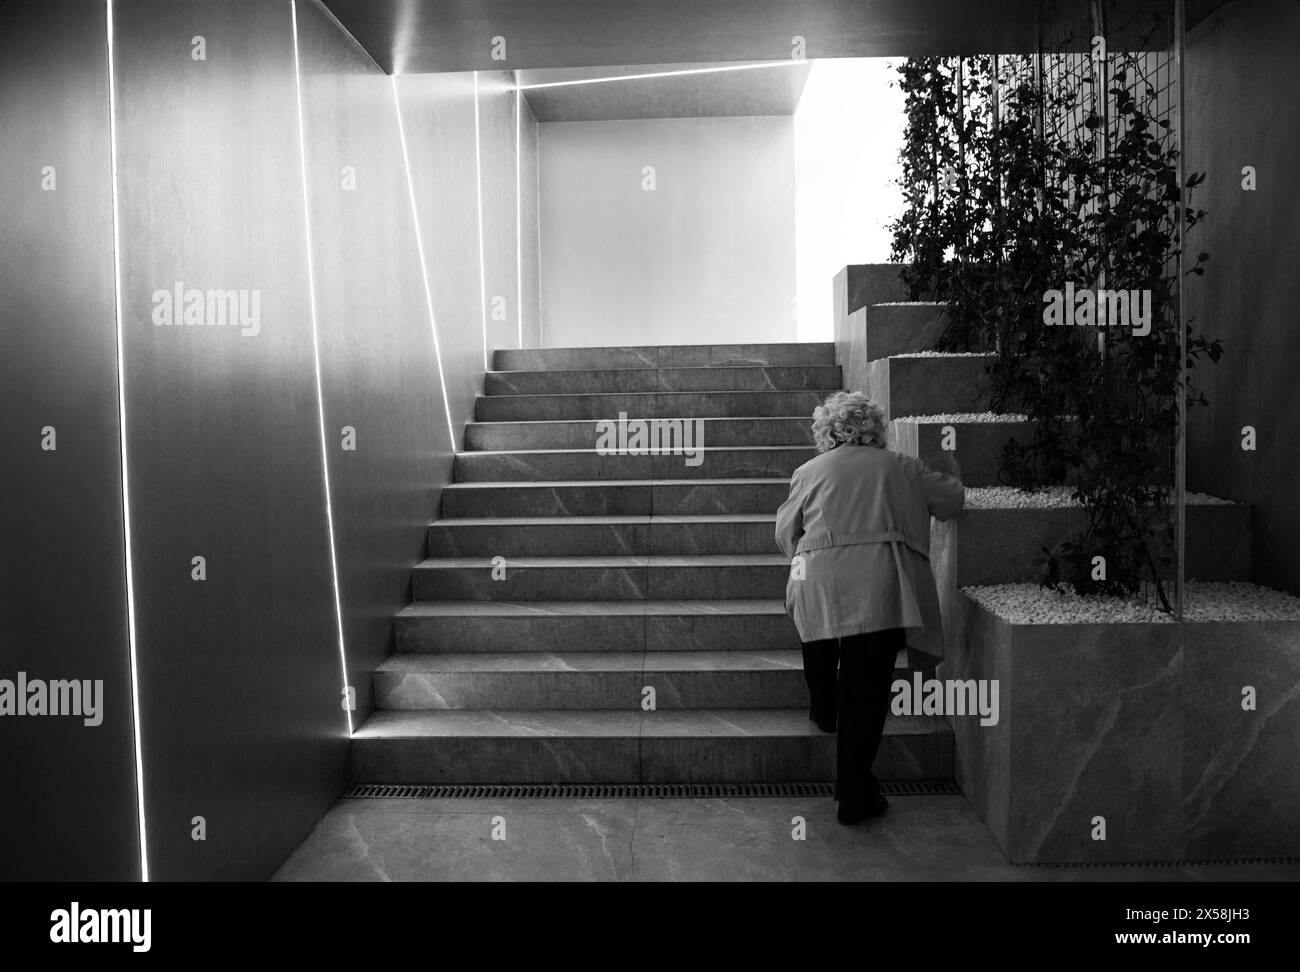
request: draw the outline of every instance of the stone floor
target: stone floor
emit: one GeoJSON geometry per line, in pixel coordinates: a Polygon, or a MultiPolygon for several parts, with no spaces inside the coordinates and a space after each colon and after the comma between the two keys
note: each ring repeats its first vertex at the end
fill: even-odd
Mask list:
{"type": "Polygon", "coordinates": [[[834,805],[828,798],[718,799],[527,800],[347,799],[338,802],[282,867],[273,880],[332,881],[657,880],[1074,881],[1300,881],[1300,864],[1226,864],[1186,867],[1030,867],[1007,864],[976,814],[963,796],[903,796],[893,798],[887,816],[856,827],[843,827],[834,820],[834,805]],[[792,817],[806,820],[806,840],[792,839],[792,817]],[[493,840],[493,827],[499,828],[504,817],[504,840],[493,840]]]}

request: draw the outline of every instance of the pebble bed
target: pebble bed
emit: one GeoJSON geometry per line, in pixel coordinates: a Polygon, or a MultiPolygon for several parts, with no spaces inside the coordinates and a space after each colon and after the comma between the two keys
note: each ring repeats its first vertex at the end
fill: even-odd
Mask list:
{"type": "MultiPolygon", "coordinates": [[[[1073,487],[1062,485],[1030,491],[1008,486],[988,487],[967,487],[965,494],[965,509],[1040,509],[1077,507],[1081,505],[1072,495],[1073,487]]],[[[1190,505],[1233,505],[1233,501],[1201,493],[1188,492],[1185,501],[1190,505]]]]}
{"type": "Polygon", "coordinates": [[[981,412],[983,413],[953,413],[933,415],[915,415],[899,416],[891,421],[907,421],[919,423],[940,423],[949,424],[972,423],[1019,422],[1029,421],[1025,414],[1011,413],[981,412]]]}
{"type": "MultiPolygon", "coordinates": [[[[1172,617],[1145,602],[1113,596],[1082,596],[1054,591],[1031,582],[963,588],[963,593],[999,618],[1015,624],[1174,623],[1172,617]]],[[[1288,593],[1244,582],[1189,582],[1186,589],[1186,621],[1202,622],[1300,621],[1300,599],[1288,593]]]]}
{"type": "Polygon", "coordinates": [[[975,352],[945,352],[928,350],[924,351],[897,354],[890,357],[899,358],[966,358],[970,357],[977,358],[994,357],[993,353],[975,352]]]}

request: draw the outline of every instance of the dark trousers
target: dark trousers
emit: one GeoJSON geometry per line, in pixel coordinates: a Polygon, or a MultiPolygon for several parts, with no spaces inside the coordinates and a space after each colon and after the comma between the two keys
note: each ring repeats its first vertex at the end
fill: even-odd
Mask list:
{"type": "Polygon", "coordinates": [[[897,654],[906,644],[905,629],[897,628],[840,638],[803,643],[804,674],[810,691],[812,713],[820,722],[837,724],[837,764],[836,799],[853,805],[868,804],[879,798],[881,789],[870,769],[878,749],[889,708],[891,683],[897,654]]]}

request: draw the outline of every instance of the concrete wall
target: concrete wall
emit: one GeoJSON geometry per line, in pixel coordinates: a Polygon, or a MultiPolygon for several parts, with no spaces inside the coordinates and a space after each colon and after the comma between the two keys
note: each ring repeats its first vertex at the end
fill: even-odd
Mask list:
{"type": "Polygon", "coordinates": [[[579,346],[782,342],[795,341],[795,286],[793,120],[790,116],[543,123],[539,126],[540,169],[541,296],[544,347],[579,346]],[[645,169],[654,169],[654,189],[649,191],[645,169]]]}
{"type": "Polygon", "coordinates": [[[1235,1],[1222,7],[1188,33],[1186,66],[1187,158],[1190,171],[1205,172],[1207,181],[1193,194],[1193,204],[1209,214],[1189,237],[1189,251],[1210,253],[1204,276],[1188,278],[1188,308],[1200,333],[1224,339],[1225,356],[1217,366],[1204,365],[1192,378],[1206,393],[1211,407],[1192,409],[1189,420],[1188,487],[1253,504],[1254,580],[1300,594],[1300,521],[1294,501],[1300,490],[1300,384],[1296,379],[1300,345],[1297,309],[1300,304],[1300,210],[1292,186],[1300,136],[1295,120],[1300,114],[1300,5],[1286,0],[1235,1]],[[1257,429],[1257,451],[1242,451],[1242,427],[1249,425],[1257,429]],[[1244,191],[1242,168],[1255,166],[1258,189],[1244,191]]]}
{"type": "Polygon", "coordinates": [[[271,875],[346,786],[349,719],[343,685],[356,690],[355,724],[371,711],[370,671],[392,648],[392,615],[409,601],[409,579],[483,373],[483,282],[509,312],[488,331],[489,345],[518,346],[521,308],[536,342],[536,266],[518,258],[529,219],[515,202],[536,142],[505,75],[481,78],[476,126],[473,75],[436,78],[402,87],[406,154],[393,82],[311,1],[292,6],[289,2],[115,0],[113,39],[116,154],[111,152],[106,3],[23,0],[0,5],[0,209],[0,447],[3,451],[4,586],[0,593],[0,677],[104,679],[103,724],[90,728],[66,717],[0,719],[0,785],[15,798],[0,800],[0,874],[7,878],[139,879],[143,835],[151,879],[259,879],[271,875]],[[243,291],[259,310],[256,327],[164,325],[157,295],[183,289],[243,291]],[[138,709],[133,710],[126,588],[128,563],[134,580],[138,709]],[[133,719],[138,711],[145,828],[139,828],[133,719]],[[114,271],[121,289],[121,387],[114,271]],[[123,466],[129,488],[129,559],[123,505],[123,466]],[[44,427],[55,428],[57,450],[41,449],[44,427]],[[426,295],[425,270],[433,283],[435,328],[426,295]],[[45,166],[55,167],[56,188],[44,189],[45,166]],[[193,839],[198,816],[207,839],[193,839]]]}

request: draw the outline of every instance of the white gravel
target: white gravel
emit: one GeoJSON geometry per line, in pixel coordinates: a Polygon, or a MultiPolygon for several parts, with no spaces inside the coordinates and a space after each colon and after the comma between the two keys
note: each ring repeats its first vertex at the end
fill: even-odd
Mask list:
{"type": "MultiPolygon", "coordinates": [[[[1032,583],[963,587],[963,593],[1000,618],[1014,624],[1170,623],[1174,620],[1147,602],[1111,596],[1081,596],[1071,593],[1059,593],[1032,583]]],[[[1288,593],[1244,582],[1205,582],[1189,581],[1187,585],[1186,620],[1200,622],[1300,621],[1300,599],[1288,593]]]]}
{"type": "Polygon", "coordinates": [[[932,423],[954,424],[967,423],[1000,423],[1023,422],[1029,421],[1025,414],[1011,413],[981,412],[983,413],[953,413],[930,415],[908,415],[895,417],[890,421],[906,421],[925,424],[932,423]]]}
{"type": "MultiPolygon", "coordinates": [[[[965,509],[1042,509],[1080,507],[1080,502],[1072,497],[1073,490],[1071,486],[1061,485],[1030,491],[1008,486],[988,487],[967,487],[965,494],[965,509]]],[[[1186,497],[1188,505],[1233,505],[1233,501],[1201,493],[1189,492],[1186,497]]]]}
{"type": "Polygon", "coordinates": [[[928,350],[922,351],[891,355],[892,358],[994,358],[995,354],[982,352],[945,352],[928,350]]]}

